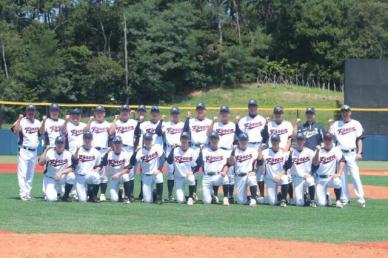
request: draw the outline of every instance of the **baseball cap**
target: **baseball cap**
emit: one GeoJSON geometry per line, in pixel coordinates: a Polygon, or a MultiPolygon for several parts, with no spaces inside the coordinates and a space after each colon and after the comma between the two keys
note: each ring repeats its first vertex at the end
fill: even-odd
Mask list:
{"type": "Polygon", "coordinates": [[[241,141],[248,141],[248,137],[249,138],[247,133],[243,132],[244,133],[240,133],[238,136],[238,140],[241,141]]]}
{"type": "Polygon", "coordinates": [[[173,107],[170,112],[170,114],[180,114],[180,111],[178,107],[173,107]]]}
{"type": "Polygon", "coordinates": [[[343,111],[351,111],[351,107],[348,105],[342,105],[340,110],[343,111]]]}
{"type": "Polygon", "coordinates": [[[210,134],[209,138],[212,139],[219,139],[220,138],[218,133],[214,131],[210,134]]]}
{"type": "Polygon", "coordinates": [[[153,138],[152,134],[148,132],[143,135],[143,140],[152,140],[153,138]]]}
{"type": "Polygon", "coordinates": [[[325,140],[329,140],[329,141],[333,140],[333,134],[329,133],[331,132],[327,132],[323,135],[323,139],[325,140]]]}
{"type": "Polygon", "coordinates": [[[305,114],[306,113],[307,114],[308,113],[315,114],[316,112],[315,113],[315,108],[313,107],[310,107],[306,108],[305,114]]]}
{"type": "Polygon", "coordinates": [[[116,135],[115,137],[114,135],[114,138],[112,140],[113,143],[122,143],[122,139],[121,136],[116,135]]]}
{"type": "Polygon", "coordinates": [[[206,105],[202,102],[201,102],[197,104],[196,109],[197,110],[205,110],[206,109],[206,105]]]}
{"type": "Polygon", "coordinates": [[[224,113],[222,112],[226,113],[229,113],[230,111],[230,110],[229,106],[224,105],[224,107],[223,105],[220,109],[220,113],[224,113]]]}
{"type": "Polygon", "coordinates": [[[275,106],[277,107],[274,107],[273,113],[276,114],[283,114],[284,112],[283,107],[279,106],[275,106]]]}
{"type": "Polygon", "coordinates": [[[299,140],[305,140],[305,136],[302,132],[298,132],[296,135],[296,139],[299,140]]]}
{"type": "Polygon", "coordinates": [[[145,105],[139,105],[137,109],[137,111],[142,111],[146,112],[147,110],[145,105]]]}
{"type": "Polygon", "coordinates": [[[103,106],[99,105],[95,108],[95,112],[105,112],[105,108],[103,106]]]}
{"type": "Polygon", "coordinates": [[[93,134],[89,131],[85,132],[83,135],[83,139],[93,139],[93,134]]]}
{"type": "Polygon", "coordinates": [[[250,101],[249,99],[248,106],[248,107],[251,106],[258,106],[258,102],[256,100],[252,99],[250,101]]]}
{"type": "Polygon", "coordinates": [[[51,105],[50,103],[49,110],[52,111],[59,111],[60,108],[58,104],[56,103],[52,103],[51,105]]]}
{"type": "Polygon", "coordinates": [[[58,135],[60,136],[57,136],[55,140],[55,144],[63,144],[65,141],[64,137],[62,135],[58,135]]]}
{"type": "Polygon", "coordinates": [[[123,104],[120,108],[120,111],[130,111],[131,109],[126,103],[124,106],[123,104]]]}
{"type": "Polygon", "coordinates": [[[187,132],[182,132],[181,137],[180,135],[181,140],[183,138],[190,139],[190,134],[187,132]]]}
{"type": "Polygon", "coordinates": [[[272,135],[271,136],[271,141],[276,142],[280,142],[280,136],[278,134],[274,134],[272,135]]]}
{"type": "Polygon", "coordinates": [[[152,106],[150,111],[153,112],[159,113],[160,111],[159,107],[155,105],[152,106]]]}
{"type": "Polygon", "coordinates": [[[26,107],[26,111],[36,111],[36,107],[33,105],[29,105],[26,107]]]}
{"type": "Polygon", "coordinates": [[[78,115],[81,114],[81,110],[77,108],[72,109],[69,113],[72,114],[74,114],[78,115]]]}

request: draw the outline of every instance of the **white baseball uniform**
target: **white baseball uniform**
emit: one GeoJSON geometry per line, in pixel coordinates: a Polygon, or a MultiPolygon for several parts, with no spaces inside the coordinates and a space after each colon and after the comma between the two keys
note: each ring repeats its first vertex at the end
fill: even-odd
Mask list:
{"type": "Polygon", "coordinates": [[[227,151],[220,148],[213,150],[209,147],[206,147],[200,152],[199,161],[202,166],[203,170],[203,179],[202,183],[203,197],[203,202],[206,204],[211,204],[212,198],[214,194],[213,186],[219,186],[227,182],[227,177],[224,177],[220,174],[222,170],[227,163],[227,159],[230,157],[231,151],[227,151]]]}
{"type": "Polygon", "coordinates": [[[99,151],[94,148],[86,149],[82,146],[79,150],[78,155],[78,160],[75,161],[76,186],[76,189],[79,201],[83,202],[87,202],[87,185],[90,184],[97,185],[101,183],[100,175],[94,169],[100,165],[101,161],[101,156],[99,151]]]}
{"type": "MultiPolygon", "coordinates": [[[[269,122],[268,125],[268,133],[270,138],[273,134],[276,134],[280,136],[280,145],[279,143],[280,148],[284,149],[287,145],[287,143],[290,137],[292,137],[293,132],[293,128],[292,124],[288,121],[283,120],[280,124],[279,124],[274,121],[269,122]]],[[[268,146],[272,147],[271,141],[269,139],[268,146]]]]}
{"type": "MultiPolygon", "coordinates": [[[[101,156],[105,155],[106,152],[108,147],[109,135],[109,130],[111,125],[109,122],[105,121],[102,122],[92,121],[90,127],[90,131],[93,135],[93,140],[92,144],[94,148],[96,148],[99,152],[101,156]]],[[[100,170],[101,183],[106,183],[108,182],[108,178],[105,172],[105,167],[100,170]]]]}
{"type": "Polygon", "coordinates": [[[54,119],[48,118],[47,118],[45,122],[45,129],[44,127],[45,134],[44,132],[45,144],[46,146],[55,147],[55,140],[60,134],[61,136],[62,128],[63,126],[65,121],[62,119],[52,120],[54,119]]]}
{"type": "Polygon", "coordinates": [[[18,168],[17,172],[18,176],[19,192],[20,197],[30,197],[35,169],[36,162],[37,158],[37,149],[39,145],[39,131],[41,124],[36,118],[32,121],[26,118],[22,118],[20,122],[20,128],[18,146],[18,154],[17,158],[18,162],[18,168]]]}
{"type": "MultiPolygon", "coordinates": [[[[165,153],[167,157],[170,153],[173,145],[180,145],[180,138],[181,134],[183,131],[184,123],[182,122],[175,123],[171,121],[167,121],[169,122],[163,122],[163,127],[162,127],[165,138],[165,144],[166,142],[165,149],[165,153]]],[[[167,164],[167,168],[168,168],[167,172],[167,176],[168,180],[174,180],[174,168],[173,164],[167,164]]]]}
{"type": "Polygon", "coordinates": [[[71,121],[69,121],[66,126],[66,138],[69,151],[74,155],[78,147],[81,147],[83,143],[83,139],[84,129],[86,125],[85,123],[81,122],[77,124],[71,121]]]}
{"type": "Polygon", "coordinates": [[[46,164],[43,181],[43,186],[46,198],[46,200],[51,201],[56,201],[58,192],[57,189],[62,187],[65,183],[72,185],[75,183],[75,176],[73,172],[70,172],[61,176],[60,180],[55,180],[55,176],[59,173],[72,166],[72,154],[67,150],[65,150],[61,153],[59,155],[55,149],[51,149],[47,151],[45,159],[45,164],[46,164]]]}
{"type": "Polygon", "coordinates": [[[255,148],[248,147],[244,150],[237,147],[234,153],[235,161],[235,165],[233,166],[236,177],[235,178],[236,182],[235,182],[237,194],[236,195],[237,202],[241,204],[247,204],[248,200],[247,199],[247,189],[251,186],[256,186],[256,179],[254,167],[255,161],[257,161],[258,154],[258,150],[254,149],[255,148]]]}
{"type": "Polygon", "coordinates": [[[143,184],[142,186],[143,194],[143,198],[144,202],[149,203],[153,202],[153,184],[163,183],[163,175],[161,171],[159,171],[160,165],[160,159],[164,153],[161,145],[152,145],[150,149],[143,147],[136,153],[135,160],[135,164],[133,164],[131,159],[131,166],[133,167],[137,164],[139,164],[142,172],[142,180],[143,184]]]}
{"type": "Polygon", "coordinates": [[[359,121],[353,119],[348,122],[344,122],[343,120],[337,121],[333,123],[329,130],[335,137],[337,144],[338,148],[341,150],[346,161],[345,173],[343,173],[341,177],[342,183],[342,187],[341,200],[346,202],[350,199],[350,195],[348,185],[348,175],[351,175],[353,183],[355,193],[360,203],[365,203],[364,194],[362,183],[360,178],[359,169],[357,161],[357,149],[356,142],[358,138],[362,137],[363,133],[363,128],[359,121]]]}
{"type": "Polygon", "coordinates": [[[206,118],[205,117],[202,121],[196,118],[190,118],[188,121],[188,133],[189,131],[191,135],[191,139],[192,147],[197,151],[199,151],[199,146],[202,144],[206,145],[208,142],[207,131],[210,126],[212,122],[210,119],[206,118]]]}
{"type": "Polygon", "coordinates": [[[157,132],[157,128],[161,120],[159,120],[155,123],[154,123],[151,121],[145,121],[140,124],[141,135],[140,142],[140,146],[142,146],[143,140],[143,135],[148,132],[149,134],[150,132],[153,136],[153,139],[152,144],[161,146],[162,147],[163,147],[163,143],[162,130],[161,132],[157,132]]]}
{"type": "Polygon", "coordinates": [[[299,206],[304,206],[304,190],[309,187],[315,185],[314,177],[311,174],[312,166],[312,162],[315,152],[310,149],[306,147],[303,147],[302,152],[296,149],[292,149],[290,154],[292,159],[291,176],[292,174],[293,180],[295,197],[296,205],[299,206]],[[306,179],[303,177],[307,176],[306,179]]]}
{"type": "Polygon", "coordinates": [[[341,180],[337,177],[333,177],[337,170],[338,163],[344,160],[341,150],[336,147],[332,147],[329,151],[323,148],[319,151],[319,166],[315,173],[317,174],[316,190],[317,200],[317,206],[326,206],[327,202],[326,198],[327,188],[332,187],[336,189],[341,189],[341,180]]]}

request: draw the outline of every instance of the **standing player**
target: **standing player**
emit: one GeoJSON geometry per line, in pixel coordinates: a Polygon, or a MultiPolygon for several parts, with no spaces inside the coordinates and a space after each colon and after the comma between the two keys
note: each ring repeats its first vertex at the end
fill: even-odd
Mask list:
{"type": "Polygon", "coordinates": [[[259,153],[259,160],[262,160],[263,164],[263,169],[265,176],[267,186],[268,196],[268,201],[271,206],[277,204],[277,189],[279,185],[281,188],[281,194],[280,207],[286,207],[288,190],[289,186],[289,179],[287,175],[287,171],[291,166],[292,161],[289,155],[280,147],[280,143],[281,139],[279,135],[275,134],[271,134],[270,143],[271,147],[259,153]]]}
{"type": "Polygon", "coordinates": [[[345,165],[345,160],[342,153],[340,149],[339,149],[333,145],[333,135],[330,133],[325,133],[323,138],[324,144],[323,148],[321,149],[320,145],[317,145],[317,150],[315,155],[313,159],[313,164],[320,167],[316,170],[317,177],[316,188],[317,202],[318,206],[327,206],[327,200],[326,196],[328,187],[333,187],[335,192],[336,200],[336,207],[342,209],[343,205],[340,200],[341,194],[341,182],[340,177],[344,169],[345,165]]]}
{"type": "MultiPolygon", "coordinates": [[[[222,106],[219,111],[220,117],[220,121],[218,121],[218,117],[214,117],[213,121],[208,130],[208,135],[209,137],[212,131],[217,132],[220,138],[218,147],[226,151],[232,152],[233,148],[233,144],[235,140],[236,128],[236,124],[230,121],[230,110],[228,106],[222,106]]],[[[232,167],[228,172],[226,177],[224,181],[223,188],[224,196],[227,197],[223,200],[224,206],[234,202],[233,196],[234,190],[234,172],[232,167]]],[[[214,193],[216,197],[218,194],[218,186],[215,186],[214,193]]]]}
{"type": "MultiPolygon", "coordinates": [[[[218,203],[218,199],[216,197],[214,193],[214,186],[219,186],[223,184],[227,173],[229,168],[227,164],[227,161],[230,156],[230,152],[224,150],[218,147],[220,137],[217,132],[212,132],[210,136],[210,142],[209,146],[202,149],[199,154],[197,170],[202,166],[203,176],[202,188],[203,192],[203,200],[204,204],[214,204],[218,203]]],[[[227,205],[229,203],[223,203],[227,205]]]]}
{"type": "MultiPolygon", "coordinates": [[[[109,130],[109,134],[112,135],[120,136],[122,140],[122,147],[123,151],[128,152],[130,157],[131,157],[134,151],[135,137],[134,135],[135,129],[138,123],[136,120],[130,118],[131,112],[131,108],[127,105],[122,105],[120,109],[120,113],[118,117],[116,116],[111,125],[109,130]]],[[[133,200],[134,181],[135,175],[135,168],[131,168],[129,174],[129,191],[128,195],[129,200],[133,200]]]]}
{"type": "Polygon", "coordinates": [[[57,136],[54,142],[55,147],[51,147],[47,146],[43,154],[39,158],[39,165],[45,165],[45,169],[43,183],[43,188],[45,193],[45,197],[47,201],[57,201],[57,196],[59,192],[56,190],[62,188],[62,185],[65,185],[65,190],[64,194],[62,198],[63,201],[70,201],[69,196],[75,182],[75,176],[73,172],[72,163],[72,154],[67,150],[65,150],[65,140],[63,136],[57,136]]]}
{"type": "MultiPolygon", "coordinates": [[[[162,128],[164,136],[165,142],[165,156],[169,156],[174,146],[180,145],[180,137],[183,131],[184,123],[180,119],[180,111],[176,106],[170,110],[171,117],[170,121],[163,122],[162,128]]],[[[168,198],[169,201],[173,201],[174,176],[174,164],[168,162],[167,167],[167,176],[168,198]]],[[[180,201],[178,198],[178,202],[180,201]]],[[[178,188],[177,191],[178,194],[178,188]]]]}
{"type": "Polygon", "coordinates": [[[306,144],[306,136],[302,132],[298,132],[296,136],[296,148],[291,150],[292,165],[291,169],[291,173],[295,189],[295,202],[297,206],[304,206],[305,202],[304,198],[305,188],[308,188],[308,191],[311,202],[310,203],[310,207],[316,208],[315,195],[315,183],[314,178],[312,175],[312,162],[315,155],[315,152],[305,146],[306,144]]]}
{"type": "MultiPolygon", "coordinates": [[[[93,147],[99,151],[101,156],[105,155],[108,149],[109,131],[111,124],[105,120],[105,114],[106,116],[105,110],[103,106],[97,106],[94,112],[94,116],[90,118],[89,122],[84,130],[89,131],[93,134],[93,147]]],[[[101,181],[100,184],[100,201],[105,201],[106,199],[105,192],[106,194],[108,180],[107,176],[105,172],[105,169],[101,169],[100,172],[101,181]]]]}
{"type": "Polygon", "coordinates": [[[348,187],[348,173],[352,176],[353,185],[360,207],[364,208],[366,206],[364,196],[364,192],[359,173],[359,169],[357,161],[362,159],[362,152],[363,128],[360,122],[351,118],[351,108],[347,105],[343,105],[341,108],[341,112],[342,120],[337,121],[330,127],[329,131],[334,135],[337,142],[337,147],[342,151],[346,164],[345,162],[346,173],[343,173],[341,178],[342,182],[342,188],[341,201],[346,205],[350,199],[350,195],[348,187]]]}
{"type": "Polygon", "coordinates": [[[125,196],[123,200],[124,203],[130,203],[129,199],[130,195],[130,180],[129,176],[130,172],[130,168],[129,168],[131,156],[129,152],[123,151],[123,142],[121,136],[115,136],[112,141],[112,150],[105,154],[103,158],[101,163],[100,168],[105,167],[110,179],[110,198],[112,202],[118,202],[120,198],[119,193],[119,188],[121,183],[123,184],[125,196]]]}
{"type": "MultiPolygon", "coordinates": [[[[138,148],[140,141],[140,140],[142,133],[140,127],[143,122],[144,122],[146,114],[147,114],[147,109],[145,105],[139,105],[137,109],[138,121],[138,123],[135,129],[134,136],[135,134],[135,139],[134,148],[135,150],[138,148]]],[[[143,199],[142,189],[143,190],[142,184],[142,180],[140,180],[140,192],[138,196],[138,199],[141,200],[143,199]]],[[[135,173],[136,171],[137,167],[134,167],[133,169],[135,173]]]]}
{"type": "Polygon", "coordinates": [[[321,145],[323,141],[323,135],[325,132],[325,130],[322,125],[316,122],[316,112],[314,108],[309,106],[306,110],[305,115],[306,115],[306,119],[305,123],[301,124],[299,119],[297,119],[296,129],[294,132],[295,134],[299,132],[303,133],[305,137],[305,147],[306,147],[314,151],[317,145],[321,145]]]}
{"type": "Polygon", "coordinates": [[[188,205],[194,205],[194,200],[193,196],[195,188],[195,177],[193,172],[197,164],[197,160],[198,156],[197,152],[193,150],[190,146],[190,136],[187,132],[183,132],[180,136],[180,146],[175,148],[171,149],[170,153],[167,159],[167,163],[173,166],[174,170],[174,174],[176,187],[176,194],[178,203],[185,203],[186,199],[184,193],[184,188],[187,183],[189,190],[189,196],[187,200],[188,205]]]}
{"type": "MultiPolygon", "coordinates": [[[[245,132],[248,136],[248,147],[253,148],[258,151],[261,143],[265,143],[268,139],[268,132],[266,129],[266,124],[267,122],[265,118],[258,114],[258,101],[251,99],[248,103],[248,115],[240,119],[238,117],[236,118],[238,125],[237,135],[241,132],[245,132]]],[[[262,171],[262,166],[258,166],[258,170],[256,176],[257,183],[259,188],[260,197],[258,199],[259,203],[264,203],[264,189],[265,191],[264,182],[264,175],[262,171]]]]}
{"type": "Polygon", "coordinates": [[[92,132],[86,131],[83,135],[83,145],[79,147],[73,157],[74,159],[74,164],[73,164],[76,177],[76,190],[79,202],[86,202],[88,197],[90,202],[99,202],[97,196],[101,180],[100,173],[99,175],[101,159],[100,152],[92,146],[93,136],[92,132]]]}
{"type": "Polygon", "coordinates": [[[155,106],[152,106],[150,111],[151,113],[151,119],[148,121],[141,122],[139,126],[139,130],[136,131],[136,136],[139,140],[140,146],[142,145],[142,140],[141,135],[142,137],[145,133],[149,133],[152,135],[153,139],[152,144],[158,145],[161,147],[163,147],[162,127],[162,123],[160,119],[160,111],[159,107],[154,105],[155,106]]]}
{"type": "Polygon", "coordinates": [[[77,149],[82,146],[83,142],[83,138],[84,130],[86,126],[86,124],[80,121],[81,119],[81,110],[77,108],[70,110],[70,117],[66,117],[65,123],[63,127],[63,133],[66,137],[66,149],[67,149],[74,155],[77,149]]]}
{"type": "Polygon", "coordinates": [[[33,179],[35,171],[35,167],[37,156],[37,149],[39,145],[39,130],[41,126],[41,122],[35,119],[36,109],[34,105],[30,105],[26,107],[26,118],[21,113],[11,129],[13,133],[19,136],[18,147],[18,170],[17,170],[19,189],[19,196],[22,201],[27,201],[31,199],[31,194],[33,179]]]}
{"type": "Polygon", "coordinates": [[[147,132],[143,136],[143,147],[139,147],[137,151],[132,155],[130,163],[132,168],[138,164],[140,165],[142,173],[142,186],[143,198],[144,202],[149,203],[156,201],[156,203],[161,204],[163,195],[163,175],[161,171],[163,164],[160,162],[164,156],[163,150],[161,145],[156,144],[152,144],[153,140],[153,135],[147,132]],[[153,186],[156,183],[156,193],[154,197],[153,186]]]}
{"type": "Polygon", "coordinates": [[[58,104],[54,103],[49,106],[49,118],[43,117],[43,119],[40,130],[40,134],[44,136],[45,146],[54,147],[55,145],[55,140],[60,134],[61,136],[63,126],[65,122],[66,121],[60,118],[59,117],[59,113],[60,109],[58,104]]]}

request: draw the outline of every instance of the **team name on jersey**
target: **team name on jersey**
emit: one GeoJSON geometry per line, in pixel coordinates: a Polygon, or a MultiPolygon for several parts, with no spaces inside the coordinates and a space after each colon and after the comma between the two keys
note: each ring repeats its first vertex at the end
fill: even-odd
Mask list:
{"type": "Polygon", "coordinates": [[[52,132],[60,132],[62,128],[62,126],[57,125],[53,125],[49,127],[49,130],[52,132]]]}
{"type": "Polygon", "coordinates": [[[107,128],[105,127],[92,127],[91,130],[92,133],[98,133],[96,134],[102,133],[107,131],[107,128]]]}
{"type": "Polygon", "coordinates": [[[313,130],[304,130],[303,132],[306,138],[309,138],[314,136],[318,134],[319,134],[318,128],[314,128],[313,130]]]}
{"type": "Polygon", "coordinates": [[[95,160],[96,157],[93,155],[84,155],[80,154],[79,157],[79,161],[84,162],[92,161],[95,160]]]}
{"type": "Polygon", "coordinates": [[[340,128],[337,130],[339,135],[343,135],[356,131],[356,128],[354,127],[351,127],[347,128],[340,128]]]}
{"type": "Polygon", "coordinates": [[[221,136],[223,136],[229,134],[233,134],[235,131],[236,130],[232,128],[228,129],[218,128],[220,129],[216,129],[216,132],[221,136]]]}
{"type": "Polygon", "coordinates": [[[39,127],[25,127],[25,133],[28,134],[33,134],[38,132],[39,131],[39,127]]]}
{"type": "Polygon", "coordinates": [[[209,126],[207,125],[199,126],[201,125],[194,125],[190,128],[192,128],[192,131],[199,132],[208,130],[209,126]]]}
{"type": "Polygon", "coordinates": [[[147,163],[158,157],[158,153],[157,152],[153,152],[155,153],[144,155],[146,156],[142,156],[141,159],[142,162],[147,162],[147,163]]]}
{"type": "Polygon", "coordinates": [[[156,130],[155,128],[147,128],[146,131],[148,133],[155,134],[156,130]]]}
{"type": "Polygon", "coordinates": [[[120,134],[124,133],[134,130],[134,126],[117,126],[116,128],[116,132],[118,133],[122,133],[120,134]]]}
{"type": "Polygon", "coordinates": [[[114,167],[121,166],[125,164],[125,159],[117,160],[109,159],[108,161],[108,165],[112,167],[114,167]]]}
{"type": "Polygon", "coordinates": [[[270,165],[274,165],[280,163],[282,163],[284,161],[284,157],[279,157],[281,158],[268,158],[266,159],[266,163],[270,165]]]}
{"type": "Polygon", "coordinates": [[[220,161],[223,159],[223,156],[206,156],[205,158],[207,163],[211,163],[215,162],[220,161]]]}
{"type": "Polygon", "coordinates": [[[74,129],[70,131],[72,137],[73,136],[78,136],[83,134],[84,130],[82,129],[76,130],[78,129],[74,129]]]}
{"type": "Polygon", "coordinates": [[[299,158],[292,158],[292,162],[297,165],[299,165],[310,161],[310,157],[301,157],[299,158]]]}
{"type": "Polygon", "coordinates": [[[190,162],[192,161],[192,157],[176,156],[175,155],[174,159],[176,163],[185,163],[190,162]]]}
{"type": "Polygon", "coordinates": [[[329,163],[336,159],[336,157],[334,153],[333,155],[325,157],[320,157],[320,163],[325,164],[329,163]]]}
{"type": "Polygon", "coordinates": [[[271,135],[274,134],[280,135],[284,134],[288,132],[288,129],[270,129],[270,133],[271,135]]]}
{"type": "Polygon", "coordinates": [[[166,128],[166,133],[171,134],[176,134],[181,133],[183,132],[183,128],[166,128]]]}
{"type": "Polygon", "coordinates": [[[58,160],[56,159],[52,159],[54,160],[49,160],[48,163],[50,165],[53,167],[56,167],[61,166],[67,163],[69,161],[66,159],[58,160]]]}
{"type": "Polygon", "coordinates": [[[263,126],[263,123],[261,122],[256,122],[252,123],[248,122],[244,124],[245,128],[247,129],[251,129],[263,126]]]}
{"type": "Polygon", "coordinates": [[[235,156],[236,162],[242,163],[243,162],[252,158],[252,154],[249,154],[245,155],[239,155],[235,156]]]}

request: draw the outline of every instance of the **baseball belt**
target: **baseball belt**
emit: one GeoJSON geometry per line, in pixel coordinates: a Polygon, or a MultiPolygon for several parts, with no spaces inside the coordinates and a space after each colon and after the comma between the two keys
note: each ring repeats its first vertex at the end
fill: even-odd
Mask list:
{"type": "Polygon", "coordinates": [[[239,176],[237,177],[242,177],[247,176],[248,173],[240,173],[235,175],[239,176]]]}
{"type": "Polygon", "coordinates": [[[30,148],[25,146],[19,146],[22,148],[29,151],[35,151],[38,149],[34,148],[30,148]]]}
{"type": "Polygon", "coordinates": [[[318,177],[324,179],[329,178],[329,175],[318,175],[318,177]]]}
{"type": "Polygon", "coordinates": [[[208,176],[213,176],[219,174],[218,172],[208,172],[204,174],[208,176]]]}
{"type": "Polygon", "coordinates": [[[348,153],[353,152],[357,149],[342,149],[340,150],[344,153],[348,153]]]}

